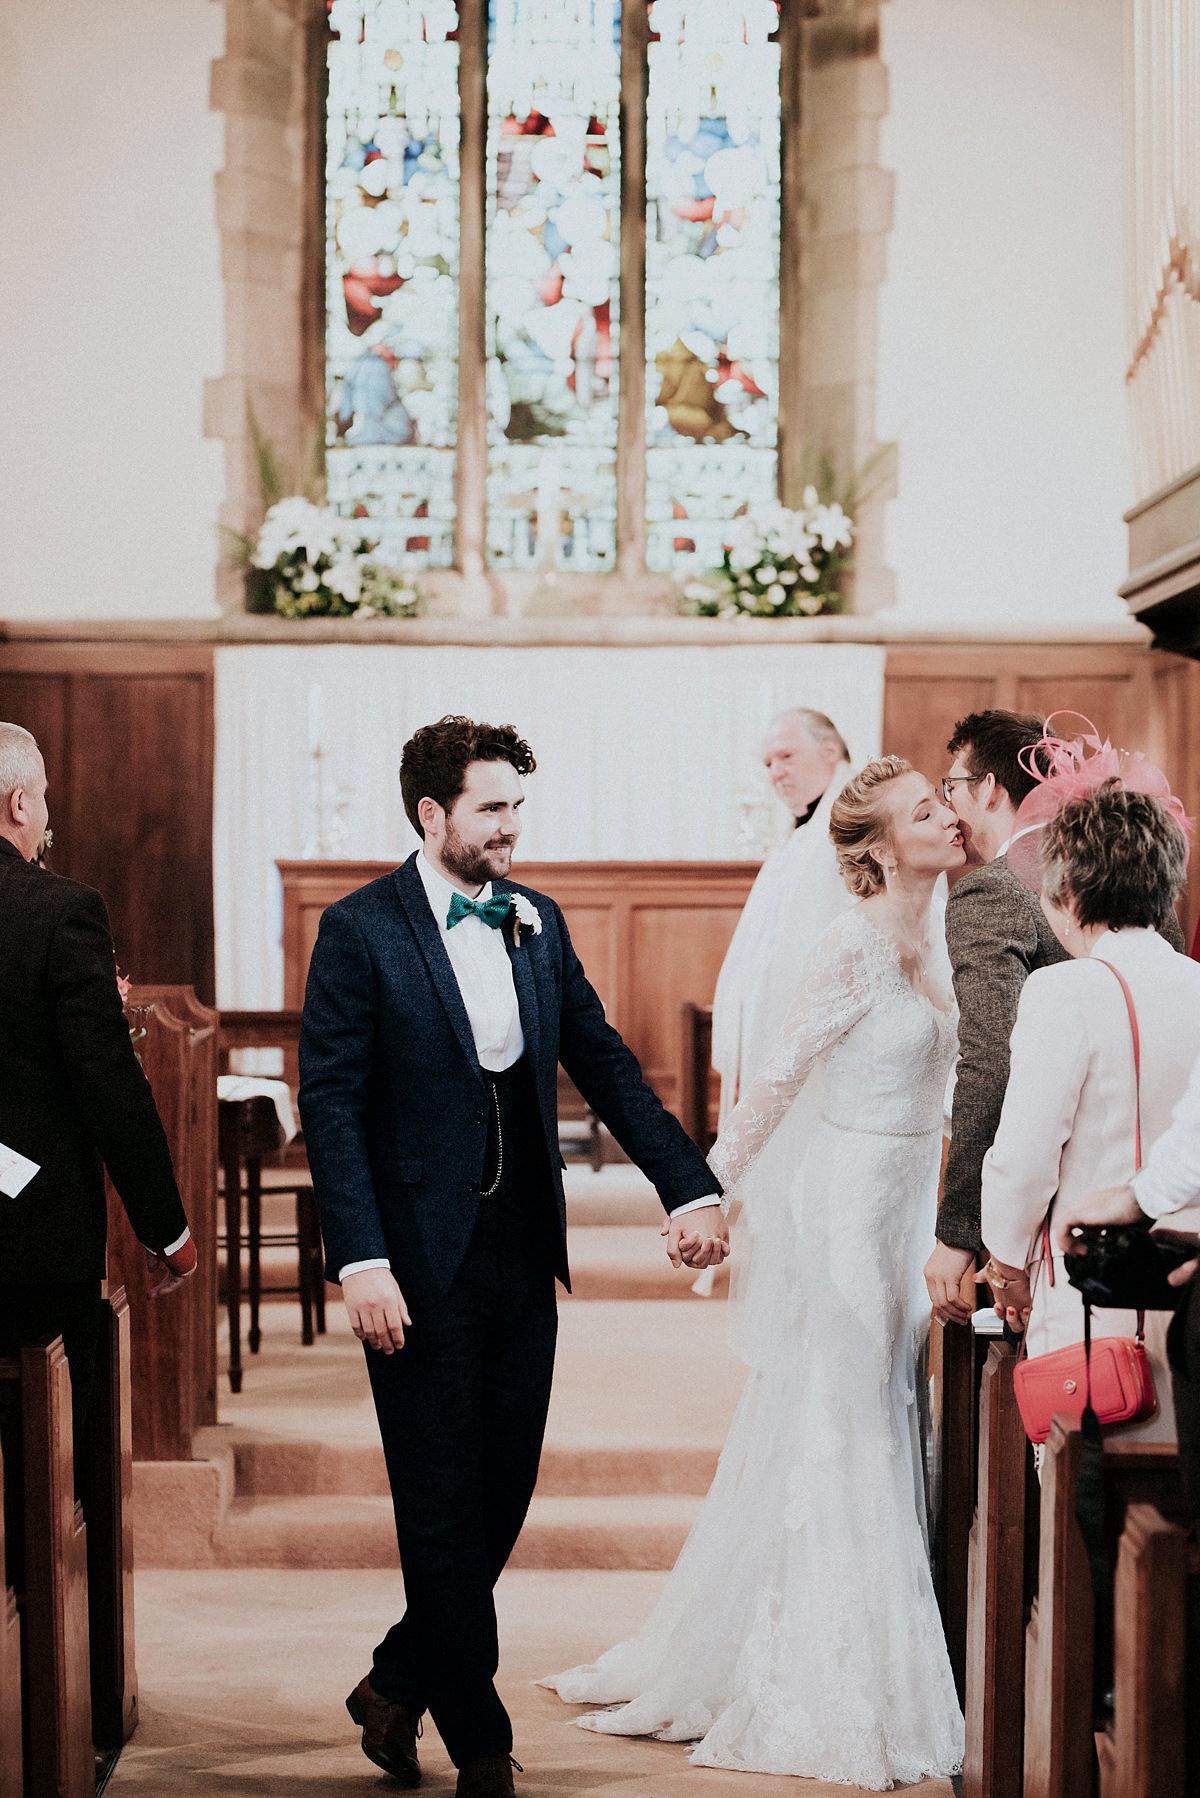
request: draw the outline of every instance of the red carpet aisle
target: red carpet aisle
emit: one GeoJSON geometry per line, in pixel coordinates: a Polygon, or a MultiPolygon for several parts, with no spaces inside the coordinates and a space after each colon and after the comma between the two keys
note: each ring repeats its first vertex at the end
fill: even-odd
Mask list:
{"type": "MultiPolygon", "coordinates": [[[[109,1788],[116,1798],[135,1792],[273,1798],[311,1790],[329,1798],[397,1789],[364,1761],[341,1703],[400,1607],[400,1582],[383,1467],[358,1346],[331,1305],[328,1337],[303,1350],[294,1303],[265,1307],[263,1353],[248,1364],[243,1394],[222,1397],[222,1422],[196,1445],[213,1463],[212,1498],[172,1540],[154,1527],[145,1492],[140,1499],[137,1625],[142,1722],[109,1788]]],[[[845,1787],[693,1768],[678,1745],[597,1737],[569,1726],[576,1711],[531,1683],[535,1676],[590,1657],[636,1628],[651,1607],[707,1487],[741,1385],[742,1369],[725,1348],[723,1304],[697,1299],[661,1256],[654,1199],[632,1169],[613,1167],[569,1174],[577,1297],[563,1303],[558,1368],[542,1472],[529,1523],[498,1592],[502,1647],[501,1690],[513,1716],[525,1798],[734,1798],[847,1792],[845,1787]]],[[[425,1790],[452,1793],[453,1772],[432,1729],[424,1740],[425,1790]]],[[[923,1787],[931,1798],[949,1798],[948,1784],[923,1787]]]]}

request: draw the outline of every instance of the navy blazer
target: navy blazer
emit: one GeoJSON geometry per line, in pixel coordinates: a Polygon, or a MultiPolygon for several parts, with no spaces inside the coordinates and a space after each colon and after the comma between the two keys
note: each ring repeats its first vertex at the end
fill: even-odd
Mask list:
{"type": "MultiPolygon", "coordinates": [[[[487,1094],[466,1010],[413,854],[401,867],[325,909],[308,974],[300,1048],[300,1113],[322,1224],[329,1277],[351,1262],[387,1257],[406,1298],[420,1302],[446,1293],[470,1241],[480,1200],[488,1122],[487,1094]]],[[[503,926],[545,1136],[561,1235],[561,1276],[567,1284],[566,1216],[557,1120],[557,1068],[560,1061],[584,1097],[656,1187],[667,1210],[720,1189],[699,1150],[643,1080],[638,1061],[610,1024],[574,950],[561,911],[553,899],[500,879],[492,890],[521,893],[538,910],[542,932],[522,929],[518,946],[503,926]]]]}

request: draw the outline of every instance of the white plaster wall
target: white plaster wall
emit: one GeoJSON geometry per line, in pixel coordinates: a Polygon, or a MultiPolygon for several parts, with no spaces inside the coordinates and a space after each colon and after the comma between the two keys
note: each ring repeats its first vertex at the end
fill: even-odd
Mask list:
{"type": "Polygon", "coordinates": [[[222,447],[202,438],[202,382],[223,369],[223,301],[212,177],[223,161],[223,120],[208,110],[209,65],[223,47],[224,9],[205,0],[0,0],[0,600],[0,618],[141,618],[215,615],[216,516],[223,489],[222,447]]]}
{"type": "Polygon", "coordinates": [[[1127,567],[1123,512],[1133,499],[1124,393],[1121,0],[893,0],[881,10],[892,105],[883,127],[883,161],[895,171],[895,219],[881,304],[878,435],[900,442],[899,494],[888,509],[887,560],[897,573],[898,609],[908,619],[1102,620],[1126,616],[1115,590],[1127,567]]]}

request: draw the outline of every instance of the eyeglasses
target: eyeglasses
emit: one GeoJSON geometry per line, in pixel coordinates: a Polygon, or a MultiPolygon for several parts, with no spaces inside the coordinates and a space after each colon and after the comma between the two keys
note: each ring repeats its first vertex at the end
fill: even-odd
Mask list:
{"type": "Polygon", "coordinates": [[[975,776],[949,776],[943,777],[940,784],[943,798],[948,805],[953,805],[953,795],[952,790],[955,785],[961,783],[974,784],[986,777],[982,774],[975,776]]]}

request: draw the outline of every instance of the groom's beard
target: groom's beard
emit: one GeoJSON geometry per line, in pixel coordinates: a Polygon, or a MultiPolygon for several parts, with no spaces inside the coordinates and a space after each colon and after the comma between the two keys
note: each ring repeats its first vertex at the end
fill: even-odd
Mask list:
{"type": "Polygon", "coordinates": [[[481,887],[492,879],[506,877],[509,871],[515,839],[498,836],[479,848],[467,845],[448,819],[440,857],[445,866],[466,884],[481,887]]]}

